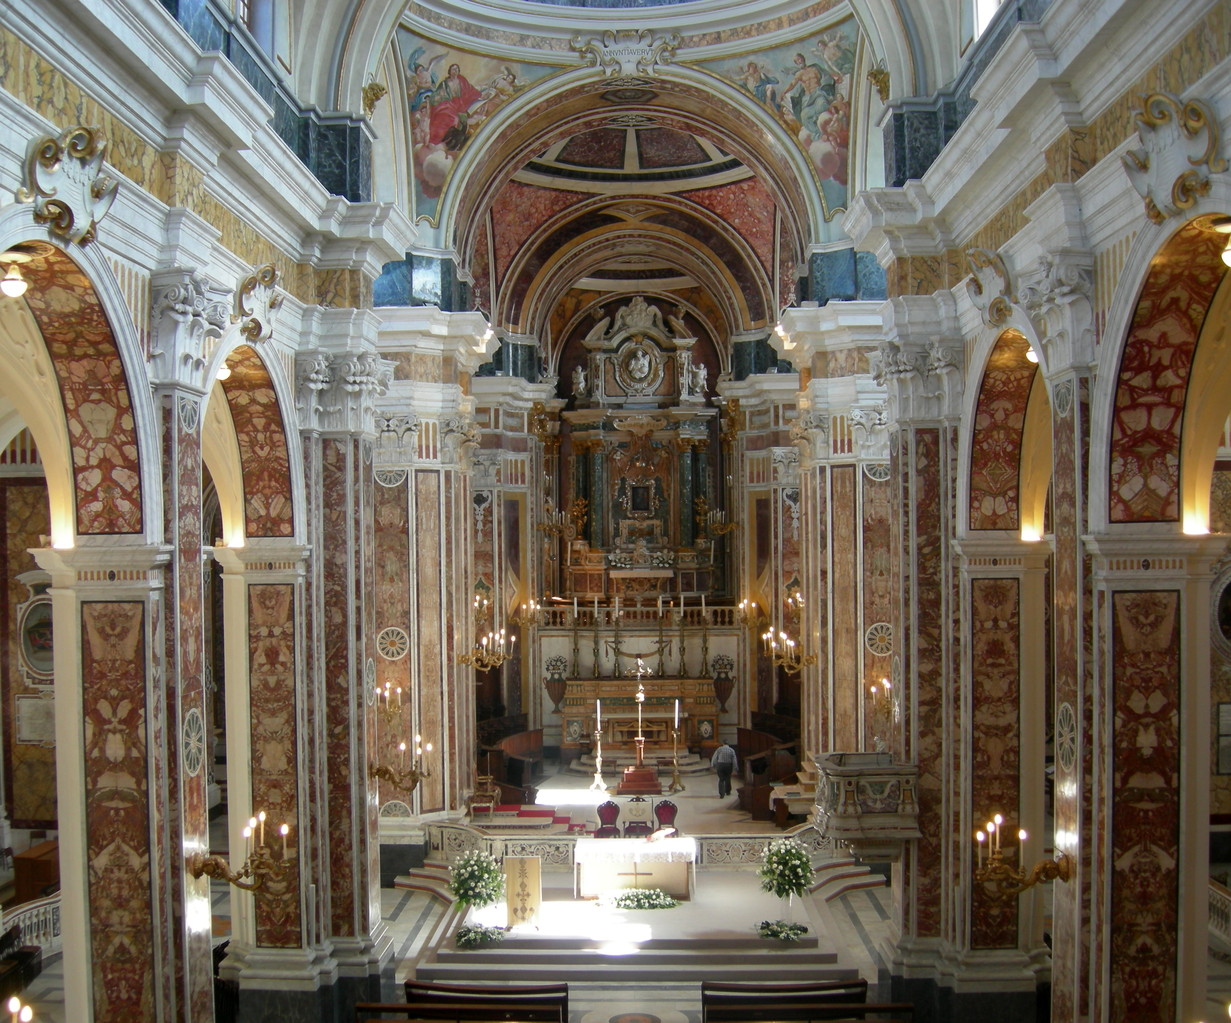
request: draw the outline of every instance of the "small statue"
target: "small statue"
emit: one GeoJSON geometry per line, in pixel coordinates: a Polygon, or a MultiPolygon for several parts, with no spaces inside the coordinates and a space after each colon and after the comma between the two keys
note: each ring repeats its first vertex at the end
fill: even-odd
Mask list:
{"type": "Polygon", "coordinates": [[[708,370],[706,364],[702,363],[697,363],[691,367],[691,388],[694,393],[699,396],[704,396],[706,392],[708,370]]]}
{"type": "Polygon", "coordinates": [[[586,398],[588,394],[586,375],[585,369],[582,365],[578,364],[573,371],[572,379],[574,395],[580,399],[586,398]]]}

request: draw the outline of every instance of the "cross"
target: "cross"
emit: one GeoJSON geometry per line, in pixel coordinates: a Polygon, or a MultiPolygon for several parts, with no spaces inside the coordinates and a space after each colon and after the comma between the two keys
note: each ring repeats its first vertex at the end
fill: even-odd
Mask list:
{"type": "Polygon", "coordinates": [[[644,876],[652,876],[652,872],[646,873],[642,873],[638,871],[638,860],[634,859],[633,864],[633,868],[631,872],[619,872],[616,876],[631,876],[634,880],[634,888],[639,890],[639,877],[644,876]]]}

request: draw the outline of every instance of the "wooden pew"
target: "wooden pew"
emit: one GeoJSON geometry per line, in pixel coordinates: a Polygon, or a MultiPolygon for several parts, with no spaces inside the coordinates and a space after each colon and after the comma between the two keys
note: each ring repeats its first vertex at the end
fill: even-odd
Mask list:
{"type": "Polygon", "coordinates": [[[530,785],[542,774],[543,760],[543,731],[541,728],[521,732],[502,738],[496,745],[503,752],[505,764],[503,781],[518,786],[525,787],[530,785]]]}
{"type": "MultiPolygon", "coordinates": [[[[491,986],[450,984],[407,979],[403,985],[407,1003],[416,1007],[438,1008],[461,1005],[469,1009],[496,1010],[500,1012],[533,1012],[533,1018],[569,1023],[568,996],[568,983],[532,985],[491,986]]],[[[521,1015],[495,1018],[522,1019],[521,1015]]]]}
{"type": "Polygon", "coordinates": [[[702,1023],[749,1023],[760,1020],[788,1021],[885,1020],[910,1020],[914,1014],[911,1003],[866,1003],[867,981],[862,979],[844,981],[780,984],[761,984],[709,981],[702,982],[702,1023]]]}
{"type": "Polygon", "coordinates": [[[489,999],[476,1001],[461,1001],[445,1003],[356,1003],[355,1008],[355,1023],[391,1023],[398,1020],[414,1023],[562,1023],[558,1006],[544,1001],[505,1002],[489,999]]]}

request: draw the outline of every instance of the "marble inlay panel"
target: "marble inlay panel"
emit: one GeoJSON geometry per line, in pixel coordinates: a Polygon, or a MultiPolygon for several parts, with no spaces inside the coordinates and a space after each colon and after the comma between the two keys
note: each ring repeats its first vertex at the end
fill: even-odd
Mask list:
{"type": "Polygon", "coordinates": [[[1006,530],[1019,528],[1019,485],[1022,433],[1028,401],[1037,366],[1026,360],[1027,341],[1021,334],[1011,331],[1002,335],[992,352],[984,372],[975,412],[974,431],[971,440],[969,518],[971,530],[1006,530]]]}
{"type": "Polygon", "coordinates": [[[829,525],[832,537],[831,554],[832,583],[837,597],[830,609],[830,631],[835,669],[833,700],[834,749],[860,749],[859,712],[864,680],[858,674],[862,641],[856,596],[859,588],[858,556],[859,551],[856,465],[836,465],[830,467],[832,510],[829,525]]]}
{"type": "MultiPolygon", "coordinates": [[[[1019,796],[1020,756],[1019,726],[1020,686],[1020,583],[1017,579],[979,578],[971,579],[971,699],[973,711],[971,762],[971,806],[975,822],[983,822],[999,811],[1014,825],[1007,842],[1010,849],[1016,845],[1015,826],[1020,823],[1019,796]]],[[[985,886],[975,885],[971,896],[971,945],[976,948],[1009,948],[1017,946],[1018,901],[989,898],[985,886]]]]}
{"type": "MultiPolygon", "coordinates": [[[[889,479],[875,480],[861,469],[860,478],[863,493],[862,506],[862,536],[863,624],[865,630],[876,622],[892,623],[894,618],[893,560],[891,510],[893,488],[889,479]]],[[[862,646],[863,680],[890,679],[892,685],[899,687],[901,682],[892,680],[892,653],[884,655],[874,654],[864,642],[862,646]]],[[[900,649],[899,632],[894,629],[894,650],[900,649]]],[[[893,728],[885,738],[893,751],[893,728]]]]}
{"type": "Polygon", "coordinates": [[[1137,303],[1121,359],[1110,440],[1109,515],[1111,522],[1177,521],[1179,514],[1179,474],[1181,431],[1193,353],[1210,304],[1226,270],[1220,258],[1224,236],[1189,224],[1172,237],[1154,261],[1137,303]]]}
{"type": "MultiPolygon", "coordinates": [[[[414,587],[418,643],[414,653],[418,663],[419,732],[444,756],[447,719],[445,703],[446,667],[443,662],[446,652],[443,633],[443,616],[448,579],[443,574],[443,546],[449,542],[442,534],[442,473],[434,470],[414,471],[414,547],[417,559],[414,587]]],[[[442,764],[419,788],[423,813],[444,808],[444,773],[442,764]]]]}
{"type": "Polygon", "coordinates": [[[1174,591],[1137,591],[1112,594],[1113,753],[1110,948],[1110,1018],[1145,1023],[1170,1023],[1174,1020],[1177,968],[1178,878],[1180,793],[1180,594],[1174,591]]]}
{"type": "Polygon", "coordinates": [[[245,536],[250,537],[288,537],[294,534],[292,491],[286,433],[277,396],[264,366],[254,350],[247,346],[240,346],[230,355],[231,376],[222,383],[235,427],[241,458],[245,495],[245,536]]]}
{"type": "Polygon", "coordinates": [[[54,256],[29,261],[23,270],[30,284],[25,299],[39,326],[56,371],[71,444],[76,498],[76,527],[79,534],[140,534],[143,520],[138,441],[124,369],[110,325],[88,278],[71,259],[57,252],[54,256]]]}
{"type": "MultiPolygon", "coordinates": [[[[298,787],[297,783],[295,593],[291,584],[258,583],[248,586],[249,618],[252,802],[254,813],[263,809],[267,815],[265,841],[277,857],[280,853],[279,825],[287,822],[292,830],[286,882],[293,891],[299,886],[296,852],[301,840],[298,787]]],[[[300,911],[298,899],[255,898],[257,945],[293,947],[300,945],[300,911]]]]}
{"type": "Polygon", "coordinates": [[[95,1019],[155,1019],[155,945],[152,931],[156,913],[151,898],[149,767],[147,746],[145,605],[139,601],[112,602],[88,601],[81,604],[81,645],[84,731],[84,795],[88,892],[95,1019]]]}

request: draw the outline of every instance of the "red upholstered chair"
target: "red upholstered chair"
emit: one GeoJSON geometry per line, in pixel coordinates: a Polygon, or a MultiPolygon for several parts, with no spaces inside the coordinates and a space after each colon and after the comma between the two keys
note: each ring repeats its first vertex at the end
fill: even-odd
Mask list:
{"type": "Polygon", "coordinates": [[[677,805],[670,800],[663,799],[656,802],[653,812],[659,827],[674,827],[678,809],[677,805]]]}
{"type": "Polygon", "coordinates": [[[597,813],[600,824],[593,836],[597,838],[605,838],[620,837],[620,829],[615,823],[620,813],[620,807],[613,801],[609,800],[597,806],[597,813]]]}

